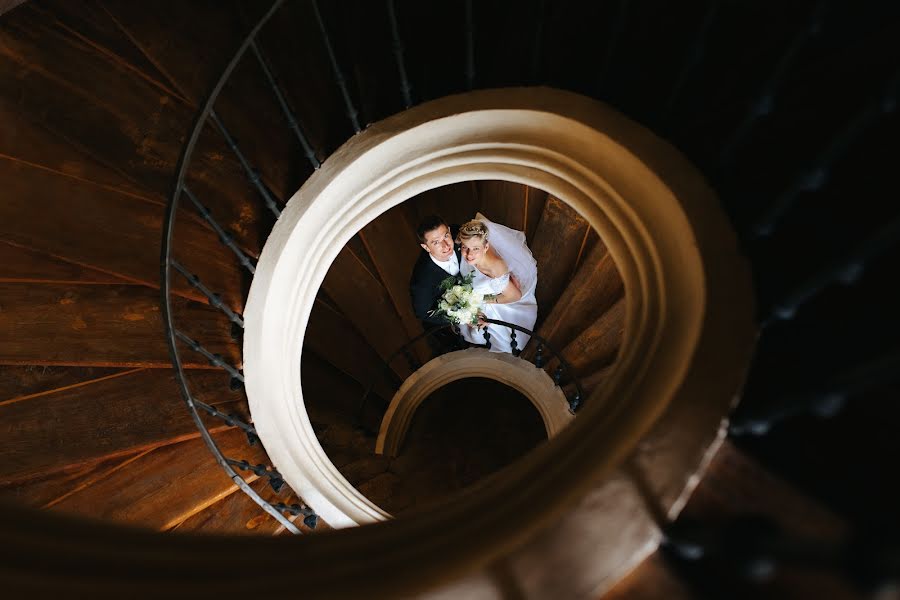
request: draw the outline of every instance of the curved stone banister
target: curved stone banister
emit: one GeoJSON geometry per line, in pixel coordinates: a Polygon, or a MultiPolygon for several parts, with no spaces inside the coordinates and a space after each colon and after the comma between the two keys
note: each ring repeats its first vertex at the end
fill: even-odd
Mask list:
{"type": "Polygon", "coordinates": [[[383,418],[374,452],[392,457],[397,455],[417,409],[433,392],[454,381],[467,378],[485,378],[497,381],[517,390],[530,400],[543,420],[548,438],[555,436],[574,418],[564,393],[545,372],[526,360],[504,353],[490,352],[481,348],[471,348],[441,355],[431,360],[407,379],[393,397],[383,418]]]}
{"type": "Polygon", "coordinates": [[[611,519],[598,536],[616,543],[621,560],[590,572],[609,578],[656,544],[659,536],[644,517],[644,503],[634,502],[633,487],[612,476],[628,455],[648,478],[655,513],[676,516],[722,432],[721,424],[741,386],[755,338],[750,278],[731,229],[714,195],[697,171],[671,146],[603,104],[575,94],[547,88],[507,88],[452,96],[426,103],[369,126],[334,153],[287,204],[260,257],[245,312],[244,373],[254,423],[280,473],[331,526],[350,529],[328,537],[335,545],[397,564],[414,564],[419,578],[485,566],[540,530],[563,520],[577,500],[594,491],[604,498],[627,494],[628,515],[611,519]],[[625,290],[624,342],[605,384],[593,392],[579,416],[553,438],[491,478],[490,486],[476,486],[437,508],[367,527],[351,527],[383,518],[378,509],[348,484],[320,446],[306,412],[299,366],[306,327],[315,296],[338,252],[356,232],[389,209],[427,190],[454,183],[482,179],[507,180],[542,189],[572,206],[600,234],[620,272],[625,290]],[[627,539],[618,537],[623,517],[635,525],[627,539]],[[399,538],[423,543],[394,544],[399,538]]]}

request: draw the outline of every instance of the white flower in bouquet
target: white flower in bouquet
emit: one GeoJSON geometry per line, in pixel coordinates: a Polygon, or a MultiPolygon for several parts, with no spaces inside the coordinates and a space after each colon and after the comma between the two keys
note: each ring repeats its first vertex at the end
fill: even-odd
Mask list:
{"type": "Polygon", "coordinates": [[[480,311],[484,298],[483,294],[474,292],[472,285],[472,274],[461,278],[454,276],[446,278],[441,284],[441,288],[444,292],[436,310],[432,314],[445,316],[447,320],[455,324],[467,323],[473,325],[477,324],[480,311]]]}

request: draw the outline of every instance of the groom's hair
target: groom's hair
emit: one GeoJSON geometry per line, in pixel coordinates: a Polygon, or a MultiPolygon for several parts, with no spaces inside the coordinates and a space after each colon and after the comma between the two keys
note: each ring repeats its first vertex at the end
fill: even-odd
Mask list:
{"type": "Polygon", "coordinates": [[[420,223],[416,231],[418,239],[420,243],[425,243],[425,234],[436,229],[442,225],[449,227],[444,219],[438,215],[431,215],[424,218],[420,223]]]}

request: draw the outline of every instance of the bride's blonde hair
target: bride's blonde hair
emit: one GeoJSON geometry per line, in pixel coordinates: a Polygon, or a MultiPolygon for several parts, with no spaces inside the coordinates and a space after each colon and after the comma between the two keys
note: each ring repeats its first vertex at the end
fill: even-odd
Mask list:
{"type": "Polygon", "coordinates": [[[457,237],[457,242],[459,242],[477,237],[481,238],[482,242],[487,242],[489,237],[488,229],[485,223],[479,220],[470,220],[462,225],[459,230],[457,237]]]}

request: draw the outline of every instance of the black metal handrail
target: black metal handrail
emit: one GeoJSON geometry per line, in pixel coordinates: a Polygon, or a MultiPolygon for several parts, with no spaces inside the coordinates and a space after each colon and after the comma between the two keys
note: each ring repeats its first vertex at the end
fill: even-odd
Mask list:
{"type": "MultiPolygon", "coordinates": [[[[520,357],[522,350],[518,348],[514,332],[519,331],[528,335],[537,343],[533,364],[541,370],[544,365],[555,358],[558,364],[552,376],[555,385],[559,387],[564,376],[574,384],[575,392],[571,397],[565,396],[570,410],[573,414],[582,406],[585,395],[581,384],[572,367],[558,351],[544,338],[529,329],[516,324],[494,319],[483,319],[487,323],[509,328],[511,332],[512,355],[520,357]],[[549,361],[544,352],[545,347],[550,352],[549,361]]],[[[474,344],[464,341],[454,326],[449,324],[431,328],[409,340],[388,356],[377,375],[365,389],[359,405],[358,414],[362,415],[368,399],[381,377],[392,375],[391,363],[403,354],[412,372],[421,368],[410,349],[423,340],[450,329],[456,333],[460,348],[480,347],[491,350],[490,333],[485,329],[486,345],[474,344]]]]}
{"type": "Polygon", "coordinates": [[[238,327],[243,328],[243,318],[234,311],[222,304],[219,296],[200,283],[199,279],[173,257],[172,247],[175,222],[182,193],[186,194],[204,218],[217,233],[224,244],[234,251],[241,263],[252,273],[254,269],[253,264],[190,191],[184,183],[200,133],[211,117],[237,155],[271,211],[277,215],[279,211],[274,201],[237,148],[235,143],[214,111],[214,105],[223,87],[245,52],[255,41],[256,36],[263,26],[282,5],[285,0],[275,0],[270,7],[245,37],[202,104],[180,157],[172,190],[165,215],[161,253],[161,303],[166,337],[175,373],[182,395],[202,438],[223,470],[242,491],[290,532],[298,535],[302,531],[281,512],[305,516],[304,523],[310,527],[315,527],[318,518],[310,509],[293,507],[280,503],[273,505],[265,500],[236,472],[234,467],[252,472],[259,477],[268,477],[276,493],[282,489],[284,482],[276,470],[265,465],[251,465],[246,461],[225,457],[211,436],[197,409],[240,429],[246,433],[251,444],[259,442],[254,428],[233,415],[226,415],[195,399],[192,395],[176,340],[180,339],[192,349],[206,357],[213,365],[226,370],[232,377],[232,382],[243,382],[243,374],[220,357],[209,352],[175,327],[171,301],[172,282],[171,273],[173,268],[182,274],[192,286],[198,289],[238,327]]]}

